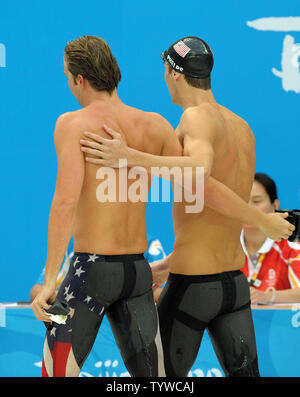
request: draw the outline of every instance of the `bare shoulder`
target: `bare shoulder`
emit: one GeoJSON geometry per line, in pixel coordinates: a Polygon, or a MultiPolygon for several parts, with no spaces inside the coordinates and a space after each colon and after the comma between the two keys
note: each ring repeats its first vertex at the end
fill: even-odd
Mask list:
{"type": "Polygon", "coordinates": [[[188,108],[183,112],[183,116],[187,118],[199,117],[212,118],[218,117],[219,113],[218,107],[217,105],[205,102],[197,106],[192,106],[188,108]]]}
{"type": "Polygon", "coordinates": [[[244,119],[238,115],[227,108],[223,107],[224,106],[219,105],[224,118],[231,123],[229,124],[234,127],[235,131],[245,137],[251,144],[255,145],[255,137],[251,128],[248,122],[244,119]]]}
{"type": "Polygon", "coordinates": [[[150,117],[151,129],[153,135],[155,139],[159,140],[162,146],[161,148],[160,155],[167,156],[182,156],[182,148],[178,138],[176,135],[175,131],[171,124],[161,115],[157,113],[153,113],[148,113],[148,117],[150,117]]]}
{"type": "Polygon", "coordinates": [[[218,109],[216,105],[206,102],[199,105],[195,106],[188,107],[183,113],[183,117],[189,118],[198,117],[213,117],[217,115],[218,113],[218,109]]]}
{"type": "Polygon", "coordinates": [[[150,136],[154,138],[158,138],[162,140],[165,135],[173,134],[174,130],[172,126],[163,116],[158,113],[152,112],[143,112],[143,113],[141,117],[141,122],[143,123],[146,133],[150,136]]]}
{"type": "Polygon", "coordinates": [[[134,120],[135,125],[141,126],[146,133],[152,134],[159,133],[164,130],[174,131],[171,125],[163,116],[158,113],[154,112],[150,112],[133,107],[124,104],[124,107],[129,116],[134,120]]]}
{"type": "Polygon", "coordinates": [[[183,137],[188,137],[192,139],[210,141],[212,145],[219,140],[223,136],[224,132],[224,121],[216,105],[214,105],[207,103],[205,103],[200,105],[187,108],[183,113],[180,122],[179,126],[180,132],[183,137]]]}
{"type": "Polygon", "coordinates": [[[54,138],[55,144],[58,144],[69,137],[71,133],[73,136],[75,132],[81,130],[83,122],[82,117],[77,113],[80,111],[75,111],[73,112],[67,112],[62,114],[57,118],[55,126],[54,134],[54,138]]]}
{"type": "Polygon", "coordinates": [[[148,116],[146,116],[149,121],[150,125],[156,128],[159,128],[163,130],[173,131],[173,127],[172,126],[167,119],[166,119],[161,115],[159,113],[151,112],[147,112],[146,115],[148,116]]]}
{"type": "Polygon", "coordinates": [[[208,103],[205,103],[200,105],[187,108],[183,113],[181,119],[180,123],[184,126],[190,127],[195,125],[202,126],[204,125],[216,128],[221,125],[222,119],[221,115],[216,106],[208,103]]]}
{"type": "Polygon", "coordinates": [[[77,121],[77,123],[79,119],[77,111],[73,111],[75,112],[67,112],[62,114],[57,118],[56,123],[56,130],[61,130],[67,127],[71,124],[77,121]]]}
{"type": "Polygon", "coordinates": [[[243,130],[248,139],[250,144],[253,146],[255,146],[255,136],[250,126],[246,121],[242,119],[243,121],[243,130]]]}
{"type": "Polygon", "coordinates": [[[253,132],[249,124],[246,120],[235,114],[234,113],[237,129],[248,141],[251,145],[255,145],[255,137],[253,132]]]}

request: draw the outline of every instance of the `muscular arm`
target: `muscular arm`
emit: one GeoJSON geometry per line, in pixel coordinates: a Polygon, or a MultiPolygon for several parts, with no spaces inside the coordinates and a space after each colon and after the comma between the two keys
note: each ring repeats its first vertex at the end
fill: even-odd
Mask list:
{"type": "MultiPolygon", "coordinates": [[[[258,227],[269,237],[275,240],[289,237],[294,227],[284,220],[277,214],[265,214],[247,203],[233,191],[210,175],[214,159],[214,145],[219,136],[220,132],[209,112],[197,109],[188,109],[183,115],[180,124],[184,137],[184,155],[180,156],[176,150],[173,155],[163,147],[161,155],[155,155],[139,151],[129,147],[123,142],[119,134],[107,127],[104,129],[112,135],[113,139],[106,139],[87,132],[86,136],[99,142],[101,144],[90,144],[86,141],[81,141],[82,144],[93,148],[82,148],[85,152],[93,154],[101,159],[86,159],[90,162],[113,167],[118,167],[119,158],[126,158],[129,166],[141,166],[149,170],[154,167],[164,167],[168,169],[179,166],[182,172],[185,167],[193,167],[193,178],[195,182],[197,167],[203,167],[205,188],[204,193],[205,205],[223,215],[241,222],[258,227]]],[[[166,147],[170,147],[170,142],[175,139],[174,132],[169,129],[164,130],[166,147]]],[[[170,173],[166,170],[165,174],[161,172],[162,177],[170,178],[170,173]]]]}
{"type": "Polygon", "coordinates": [[[48,243],[46,267],[45,279],[44,284],[51,284],[55,285],[58,272],[62,262],[69,242],[71,237],[76,208],[80,195],[84,177],[84,160],[77,141],[74,137],[76,126],[72,119],[68,115],[64,115],[67,117],[58,120],[55,130],[54,136],[54,140],[57,156],[58,171],[57,172],[56,186],[49,217],[48,232],[48,243]]]}
{"type": "Polygon", "coordinates": [[[84,159],[77,140],[74,136],[78,127],[76,125],[71,114],[65,114],[58,119],[56,125],[54,135],[54,140],[57,156],[57,162],[58,166],[55,193],[53,198],[49,216],[48,229],[48,241],[45,277],[42,290],[38,294],[33,303],[33,309],[38,319],[45,319],[40,307],[49,307],[46,303],[55,290],[56,281],[57,275],[65,254],[69,242],[71,237],[77,204],[79,199],[84,177],[84,159]]]}
{"type": "Polygon", "coordinates": [[[180,166],[183,171],[183,167],[188,166],[193,167],[193,177],[195,181],[196,174],[195,171],[196,167],[204,167],[204,200],[206,206],[225,216],[238,221],[244,224],[249,224],[257,227],[264,231],[267,236],[275,240],[286,238],[291,234],[288,228],[293,228],[293,226],[279,218],[278,214],[266,214],[258,210],[246,202],[239,196],[225,185],[211,176],[211,172],[214,159],[214,144],[219,139],[218,128],[210,114],[204,110],[192,109],[187,114],[187,110],[183,116],[180,123],[184,137],[184,157],[164,157],[156,156],[146,153],[134,151],[134,149],[128,149],[133,153],[131,158],[134,162],[138,161],[140,165],[150,168],[152,166],[164,166],[169,167],[180,166]]]}
{"type": "Polygon", "coordinates": [[[179,167],[183,175],[185,167],[192,167],[194,176],[196,167],[204,167],[204,178],[209,177],[213,161],[213,146],[216,136],[213,126],[209,119],[201,121],[201,136],[199,133],[199,120],[195,124],[193,112],[186,111],[182,116],[179,127],[184,136],[184,149],[182,149],[172,127],[167,123],[162,123],[161,134],[164,138],[164,143],[160,157],[155,155],[128,148],[128,166],[134,166],[141,165],[149,171],[154,167],[167,167],[165,168],[179,167]]]}

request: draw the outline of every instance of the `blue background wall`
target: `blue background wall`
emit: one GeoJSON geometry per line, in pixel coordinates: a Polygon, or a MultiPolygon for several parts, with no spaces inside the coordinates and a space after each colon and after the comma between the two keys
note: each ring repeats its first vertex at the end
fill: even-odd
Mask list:
{"type": "MultiPolygon", "coordinates": [[[[244,0],[210,1],[188,0],[190,2],[153,0],[149,2],[112,0],[106,2],[94,0],[78,1],[14,0],[0,3],[0,41],[1,45],[0,74],[1,182],[0,209],[1,213],[0,301],[28,300],[30,289],[45,264],[48,215],[55,184],[56,161],[53,143],[53,132],[56,119],[61,113],[78,109],[78,104],[69,91],[63,71],[63,53],[66,42],[82,35],[98,35],[107,40],[119,63],[123,76],[119,89],[120,98],[128,104],[145,110],[159,112],[176,127],[182,110],[172,104],[163,77],[163,67],[159,54],[178,38],[188,35],[198,35],[210,43],[215,55],[215,65],[213,73],[213,90],[218,101],[247,120],[255,133],[257,145],[257,171],[268,173],[277,182],[282,208],[299,208],[300,179],[299,174],[299,93],[283,90],[282,81],[272,73],[273,66],[281,71],[281,58],[284,38],[289,33],[300,44],[300,32],[262,31],[249,27],[246,23],[263,17],[277,17],[300,16],[299,0],[244,0]]],[[[168,254],[173,248],[173,233],[170,204],[150,204],[147,212],[149,233],[160,238],[168,254]]]]}

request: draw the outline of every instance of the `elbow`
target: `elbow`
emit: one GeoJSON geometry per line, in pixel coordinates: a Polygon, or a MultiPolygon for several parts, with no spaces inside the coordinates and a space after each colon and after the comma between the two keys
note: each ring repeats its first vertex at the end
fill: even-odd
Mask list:
{"type": "Polygon", "coordinates": [[[65,208],[74,209],[77,207],[78,203],[78,198],[74,196],[65,196],[55,195],[53,199],[52,206],[54,206],[58,208],[65,208]]]}

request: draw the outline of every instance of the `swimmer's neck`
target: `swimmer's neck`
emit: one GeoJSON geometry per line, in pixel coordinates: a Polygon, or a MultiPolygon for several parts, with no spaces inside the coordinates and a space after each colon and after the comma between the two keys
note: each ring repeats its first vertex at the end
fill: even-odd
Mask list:
{"type": "Polygon", "coordinates": [[[211,90],[204,90],[197,88],[191,87],[186,85],[186,86],[181,89],[176,99],[176,104],[182,107],[183,110],[186,110],[187,108],[201,105],[205,103],[209,103],[214,105],[218,104],[217,103],[211,90]]]}
{"type": "Polygon", "coordinates": [[[90,105],[94,104],[109,103],[113,104],[120,103],[121,101],[118,95],[117,90],[114,90],[111,94],[107,91],[97,91],[93,89],[89,89],[82,92],[80,98],[77,98],[80,105],[84,107],[90,106],[90,105]]]}

